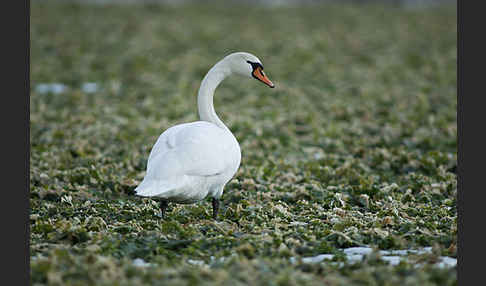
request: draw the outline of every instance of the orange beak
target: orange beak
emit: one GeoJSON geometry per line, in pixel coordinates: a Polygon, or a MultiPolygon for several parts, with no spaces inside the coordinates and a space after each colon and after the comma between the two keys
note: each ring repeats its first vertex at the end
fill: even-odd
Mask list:
{"type": "Polygon", "coordinates": [[[261,67],[258,67],[254,69],[252,73],[253,77],[254,77],[267,85],[272,88],[276,87],[275,86],[267,76],[266,76],[261,67]]]}

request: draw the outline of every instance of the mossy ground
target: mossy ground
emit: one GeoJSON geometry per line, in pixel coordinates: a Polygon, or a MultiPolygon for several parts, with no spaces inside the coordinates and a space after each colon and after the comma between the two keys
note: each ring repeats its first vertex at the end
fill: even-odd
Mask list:
{"type": "Polygon", "coordinates": [[[338,5],[266,8],[258,6],[239,6],[81,5],[36,1],[31,3],[30,194],[30,231],[31,279],[33,284],[70,285],[324,285],[457,285],[456,269],[440,269],[432,265],[439,255],[456,257],[457,213],[456,205],[457,179],[452,170],[457,161],[456,92],[456,7],[415,10],[376,5],[338,5]],[[225,187],[219,221],[212,220],[210,199],[191,205],[171,205],[166,220],[159,219],[157,201],[132,196],[133,189],[143,178],[148,155],[159,134],[171,125],[197,120],[196,95],[202,77],[214,63],[232,51],[250,51],[262,59],[266,72],[278,88],[271,89],[256,81],[229,77],[218,89],[214,100],[217,112],[237,137],[242,149],[242,164],[234,179],[225,187]],[[433,245],[435,253],[414,259],[425,264],[417,268],[413,262],[390,266],[373,256],[353,265],[289,263],[289,258],[334,253],[337,261],[345,260],[340,248],[366,244],[379,249],[403,249],[433,245]],[[37,83],[63,82],[69,89],[61,94],[40,94],[33,89],[37,83]],[[85,82],[98,82],[102,88],[94,93],[84,93],[80,87],[85,82]],[[131,265],[136,257],[157,265],[142,269],[131,265]],[[194,265],[193,260],[204,261],[206,266],[194,265]]]}

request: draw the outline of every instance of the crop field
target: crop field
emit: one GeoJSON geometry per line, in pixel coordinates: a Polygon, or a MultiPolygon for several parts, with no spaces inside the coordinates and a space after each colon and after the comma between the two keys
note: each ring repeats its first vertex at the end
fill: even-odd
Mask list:
{"type": "Polygon", "coordinates": [[[45,1],[31,1],[30,134],[30,275],[34,285],[457,285],[457,268],[440,266],[441,258],[457,259],[457,155],[456,8],[448,5],[422,9],[408,9],[398,6],[343,4],[294,7],[249,5],[156,5],[74,4],[45,1]],[[144,177],[147,157],[159,134],[172,125],[198,120],[196,97],[201,80],[210,67],[226,55],[236,51],[248,51],[259,57],[276,88],[270,89],[258,81],[234,76],[221,83],[214,96],[216,112],[233,132],[242,149],[242,163],[236,175],[225,187],[218,219],[213,221],[210,198],[191,205],[170,204],[165,220],[161,218],[157,200],[135,196],[133,190],[144,177]],[[431,251],[412,254],[394,264],[385,261],[381,251],[425,249],[431,251]],[[370,247],[373,251],[353,261],[344,252],[352,247],[370,247]],[[331,255],[329,260],[308,261],[323,253],[331,255]]]}

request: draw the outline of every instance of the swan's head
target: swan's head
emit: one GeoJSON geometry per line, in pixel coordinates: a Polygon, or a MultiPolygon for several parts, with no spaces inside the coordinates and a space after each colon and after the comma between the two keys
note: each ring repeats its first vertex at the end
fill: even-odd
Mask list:
{"type": "Polygon", "coordinates": [[[237,52],[229,55],[224,58],[225,63],[227,63],[232,73],[247,77],[254,78],[264,83],[273,89],[275,86],[266,75],[263,71],[263,66],[260,60],[255,56],[249,53],[243,52],[237,52]]]}

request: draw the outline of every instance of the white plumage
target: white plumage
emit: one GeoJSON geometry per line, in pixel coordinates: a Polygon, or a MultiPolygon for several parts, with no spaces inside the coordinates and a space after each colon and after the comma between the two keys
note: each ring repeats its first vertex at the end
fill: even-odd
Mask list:
{"type": "Polygon", "coordinates": [[[231,132],[218,117],[214,111],[213,100],[214,91],[222,80],[232,74],[237,74],[256,78],[274,88],[273,84],[265,75],[260,60],[251,54],[239,52],[228,55],[211,68],[202,81],[198,94],[198,110],[201,121],[182,124],[171,127],[161,134],[152,149],[148,159],[146,176],[135,190],[139,196],[160,198],[163,216],[168,202],[183,203],[192,203],[203,199],[208,195],[213,198],[213,216],[216,217],[221,196],[225,185],[235,174],[240,164],[241,156],[240,146],[231,132]]]}
{"type": "Polygon", "coordinates": [[[137,194],[143,196],[156,196],[180,203],[191,203],[205,198],[208,193],[214,197],[220,197],[222,193],[222,187],[236,172],[240,163],[241,156],[239,144],[231,133],[211,123],[203,121],[198,121],[191,123],[182,124],[170,128],[159,137],[150,154],[147,165],[147,173],[143,181],[137,188],[137,194]]]}

